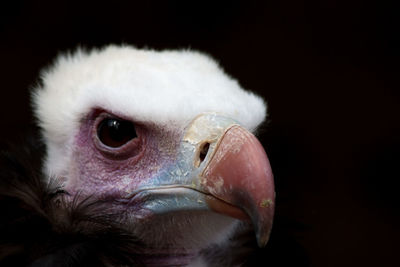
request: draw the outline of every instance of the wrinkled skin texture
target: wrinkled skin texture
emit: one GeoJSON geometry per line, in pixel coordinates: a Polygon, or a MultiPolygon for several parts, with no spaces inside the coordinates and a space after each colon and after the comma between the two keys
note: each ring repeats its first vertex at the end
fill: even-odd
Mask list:
{"type": "Polygon", "coordinates": [[[142,240],[148,247],[145,254],[161,256],[158,260],[149,256],[147,264],[159,265],[163,263],[185,265],[198,258],[202,251],[211,245],[225,242],[234,232],[254,229],[260,246],[266,245],[271,230],[274,202],[274,190],[271,170],[265,152],[254,136],[230,119],[214,114],[207,114],[197,117],[184,129],[172,128],[166,125],[157,125],[134,121],[137,137],[117,149],[108,147],[98,139],[98,125],[104,118],[115,117],[131,120],[102,110],[94,110],[82,121],[80,129],[74,140],[68,178],[64,181],[66,190],[72,195],[93,196],[109,203],[115,214],[115,218],[142,240]]]}

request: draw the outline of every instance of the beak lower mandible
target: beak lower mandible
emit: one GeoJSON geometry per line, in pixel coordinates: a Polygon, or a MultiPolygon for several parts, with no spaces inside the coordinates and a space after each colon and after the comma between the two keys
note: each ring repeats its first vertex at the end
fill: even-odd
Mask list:
{"type": "Polygon", "coordinates": [[[236,123],[227,123],[228,119],[217,115],[215,116],[207,115],[204,117],[200,117],[192,123],[191,127],[196,128],[196,133],[203,132],[195,138],[198,139],[200,155],[204,149],[204,144],[208,144],[211,148],[204,161],[202,170],[198,177],[199,181],[199,189],[205,193],[213,196],[207,199],[207,203],[210,208],[216,212],[237,218],[243,217],[236,211],[240,208],[250,219],[254,227],[259,246],[265,246],[269,238],[272,226],[275,202],[275,196],[273,176],[268,158],[261,144],[255,136],[247,130],[236,123]],[[227,204],[229,205],[221,205],[221,200],[227,204]],[[207,133],[207,128],[212,130],[207,133]],[[235,208],[227,208],[230,206],[235,208]]]}

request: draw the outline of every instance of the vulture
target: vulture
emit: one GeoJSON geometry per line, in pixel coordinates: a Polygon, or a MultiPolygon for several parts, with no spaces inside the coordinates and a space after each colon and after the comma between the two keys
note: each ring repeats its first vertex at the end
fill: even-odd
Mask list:
{"type": "Polygon", "coordinates": [[[32,104],[40,135],[28,139],[27,144],[17,152],[2,151],[1,166],[9,166],[0,170],[0,204],[4,215],[0,223],[0,265],[5,266],[242,266],[255,247],[265,247],[271,233],[275,202],[273,174],[266,153],[254,134],[266,116],[266,105],[262,98],[242,88],[236,80],[228,76],[212,58],[202,53],[188,50],[172,50],[158,51],[127,46],[112,45],[99,49],[87,50],[81,49],[59,56],[52,65],[41,72],[40,81],[32,91],[32,104]]]}

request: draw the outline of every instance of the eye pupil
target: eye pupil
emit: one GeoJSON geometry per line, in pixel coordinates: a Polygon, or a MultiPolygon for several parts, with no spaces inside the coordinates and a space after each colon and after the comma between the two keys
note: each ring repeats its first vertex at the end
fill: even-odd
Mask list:
{"type": "Polygon", "coordinates": [[[106,118],[99,124],[97,132],[99,139],[104,145],[115,148],[119,147],[125,144],[131,140],[137,137],[136,131],[133,123],[129,121],[112,118],[106,118]]]}

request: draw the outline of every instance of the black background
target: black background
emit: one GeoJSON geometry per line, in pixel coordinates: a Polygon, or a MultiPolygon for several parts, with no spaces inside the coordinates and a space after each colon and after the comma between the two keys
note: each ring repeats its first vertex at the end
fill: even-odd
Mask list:
{"type": "MultiPolygon", "coordinates": [[[[276,221],[271,243],[271,250],[282,230],[303,249],[311,266],[400,266],[398,256],[400,232],[399,199],[400,126],[399,85],[398,78],[400,54],[400,8],[389,1],[291,1],[150,1],[110,2],[14,1],[0,7],[1,128],[0,135],[2,142],[15,139],[16,133],[24,133],[32,123],[29,99],[30,88],[36,83],[40,69],[49,64],[58,52],[74,49],[79,45],[86,47],[99,47],[111,43],[125,43],[158,49],[171,48],[190,48],[206,52],[216,58],[228,73],[239,80],[242,86],[263,96],[269,104],[269,119],[258,134],[269,156],[275,174],[277,197],[276,221]]],[[[286,252],[281,240],[279,251],[285,257],[292,257],[290,249],[286,252]]]]}

